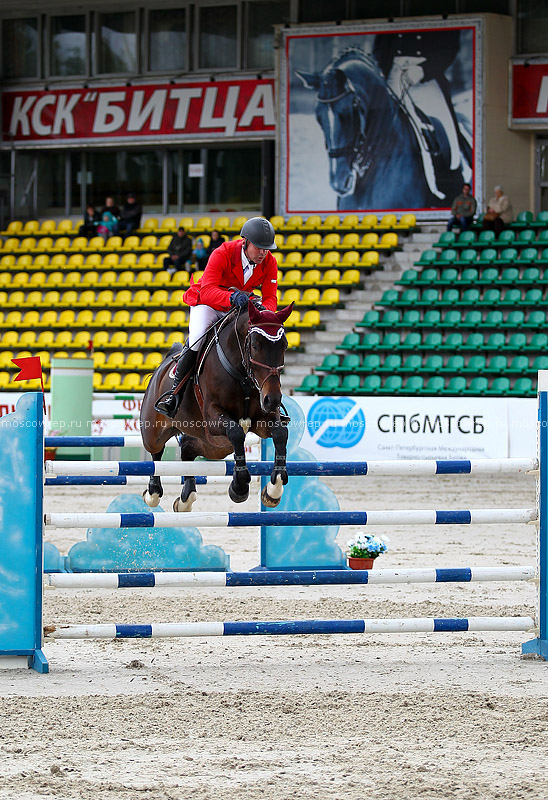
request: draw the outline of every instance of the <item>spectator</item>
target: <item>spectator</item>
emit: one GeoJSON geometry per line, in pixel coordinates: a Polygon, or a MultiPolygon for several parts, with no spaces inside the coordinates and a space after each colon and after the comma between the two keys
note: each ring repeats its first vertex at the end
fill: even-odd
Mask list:
{"type": "Polygon", "coordinates": [[[125,232],[126,235],[130,235],[140,227],[142,212],[142,206],[136,202],[136,197],[134,193],[128,193],[126,202],[123,206],[120,215],[120,220],[118,226],[119,232],[125,232]]]}
{"type": "Polygon", "coordinates": [[[164,258],[164,268],[171,274],[180,269],[184,269],[186,264],[191,269],[192,245],[192,238],[186,234],[185,228],[182,225],[173,236],[171,241],[167,249],[169,255],[164,258]]]}
{"type": "Polygon", "coordinates": [[[105,243],[110,236],[115,235],[117,227],[117,219],[110,211],[106,211],[101,215],[101,219],[97,227],[97,235],[101,236],[104,239],[105,243]]]}
{"type": "Polygon", "coordinates": [[[118,225],[120,218],[120,211],[119,207],[115,204],[113,196],[107,196],[105,199],[105,204],[101,210],[100,214],[102,219],[104,213],[110,213],[115,218],[116,222],[116,226],[113,234],[118,234],[118,225]]]}
{"type": "Polygon", "coordinates": [[[96,235],[98,225],[101,219],[101,215],[95,208],[93,205],[88,205],[84,214],[83,223],[79,229],[79,235],[88,237],[88,239],[96,235]]]}
{"type": "Polygon", "coordinates": [[[221,236],[218,230],[214,229],[211,232],[211,236],[210,243],[207,249],[207,254],[208,258],[215,249],[222,245],[225,241],[225,237],[221,236]]]}
{"type": "Polygon", "coordinates": [[[208,258],[208,254],[204,246],[203,238],[199,237],[194,241],[193,254],[194,262],[196,270],[204,270],[207,263],[208,258]]]}
{"type": "Polygon", "coordinates": [[[498,185],[494,187],[494,196],[489,200],[487,211],[483,217],[483,230],[493,230],[497,237],[513,219],[513,210],[509,199],[504,193],[502,186],[498,185]]]}
{"type": "Polygon", "coordinates": [[[462,192],[453,201],[451,210],[452,214],[447,223],[447,230],[451,231],[454,225],[459,224],[461,231],[466,231],[471,226],[477,208],[477,204],[475,199],[471,193],[471,184],[465,183],[462,188],[462,192]]]}

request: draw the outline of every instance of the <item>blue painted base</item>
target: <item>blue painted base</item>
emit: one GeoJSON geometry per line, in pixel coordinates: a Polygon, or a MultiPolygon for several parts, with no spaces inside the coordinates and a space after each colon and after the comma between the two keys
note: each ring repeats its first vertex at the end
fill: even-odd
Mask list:
{"type": "Polygon", "coordinates": [[[548,661],[548,640],[545,640],[538,638],[522,643],[522,654],[535,654],[548,661]]]}
{"type": "Polygon", "coordinates": [[[39,673],[44,674],[49,673],[49,664],[42,650],[39,649],[35,651],[33,656],[29,657],[29,667],[30,667],[39,673]]]}

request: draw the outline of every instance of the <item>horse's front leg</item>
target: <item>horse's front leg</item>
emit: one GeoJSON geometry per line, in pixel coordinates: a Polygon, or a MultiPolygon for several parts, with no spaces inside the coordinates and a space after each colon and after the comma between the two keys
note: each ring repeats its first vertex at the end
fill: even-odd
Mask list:
{"type": "MultiPolygon", "coordinates": [[[[196,480],[194,476],[184,476],[184,484],[179,498],[176,498],[173,504],[173,511],[178,512],[188,512],[192,510],[192,507],[197,498],[196,487],[196,480]]],[[[182,462],[189,461],[193,461],[200,452],[199,442],[193,437],[181,433],[180,444],[180,458],[182,462]]]]}
{"type": "Polygon", "coordinates": [[[275,450],[275,459],[273,471],[272,470],[270,481],[261,493],[261,500],[264,506],[271,508],[275,507],[280,503],[283,492],[283,487],[288,483],[288,477],[286,463],[288,432],[287,427],[279,419],[273,424],[272,431],[272,437],[275,450]]]}
{"type": "MultiPolygon", "coordinates": [[[[144,502],[151,507],[157,507],[163,494],[163,490],[159,476],[151,476],[149,480],[148,487],[143,493],[144,502]]],[[[165,446],[157,453],[152,454],[152,458],[154,462],[161,461],[165,448],[165,446]]]]}
{"type": "Polygon", "coordinates": [[[245,449],[245,431],[239,423],[232,419],[222,416],[221,421],[225,429],[225,433],[234,451],[234,461],[235,463],[233,477],[228,491],[230,499],[236,503],[241,503],[246,501],[249,496],[249,489],[251,478],[249,471],[246,464],[245,449]]]}

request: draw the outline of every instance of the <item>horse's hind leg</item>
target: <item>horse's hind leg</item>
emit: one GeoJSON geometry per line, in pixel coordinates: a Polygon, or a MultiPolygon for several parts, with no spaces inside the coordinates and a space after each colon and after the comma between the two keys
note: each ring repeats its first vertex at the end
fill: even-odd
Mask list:
{"type": "MultiPolygon", "coordinates": [[[[143,498],[146,504],[151,507],[155,507],[159,505],[160,500],[163,495],[163,489],[160,478],[159,476],[151,476],[149,480],[148,487],[143,493],[143,498]]],[[[161,461],[165,448],[165,446],[157,453],[152,454],[152,458],[154,462],[161,461]]]]}
{"type": "Polygon", "coordinates": [[[288,478],[286,463],[287,444],[288,434],[287,427],[277,420],[272,429],[272,435],[275,451],[275,459],[274,468],[271,474],[270,481],[263,490],[261,494],[261,500],[264,505],[269,508],[276,507],[280,502],[283,492],[283,486],[287,484],[288,478]]]}
{"type": "MultiPolygon", "coordinates": [[[[173,504],[173,510],[176,512],[188,512],[192,510],[192,507],[197,498],[196,487],[196,481],[194,476],[185,476],[184,482],[180,497],[175,500],[173,504]]],[[[191,461],[201,454],[198,440],[182,433],[180,440],[180,455],[181,461],[191,461]]]]}

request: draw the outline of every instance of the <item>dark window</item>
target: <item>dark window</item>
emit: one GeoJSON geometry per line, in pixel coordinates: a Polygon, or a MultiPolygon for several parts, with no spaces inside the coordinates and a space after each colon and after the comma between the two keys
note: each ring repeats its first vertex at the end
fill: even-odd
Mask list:
{"type": "Polygon", "coordinates": [[[347,19],[346,0],[301,0],[300,7],[299,22],[312,22],[331,21],[347,19]]]}
{"type": "Polygon", "coordinates": [[[279,2],[250,2],[247,7],[248,17],[247,34],[245,38],[247,49],[247,67],[261,69],[274,69],[273,28],[275,24],[282,24],[289,21],[290,7],[289,1],[283,0],[279,2]]]}
{"type": "Polygon", "coordinates": [[[400,0],[354,0],[353,7],[353,18],[358,19],[388,18],[401,16],[401,4],[400,0]]]}
{"type": "Polygon", "coordinates": [[[149,15],[149,71],[185,70],[186,66],[187,44],[186,21],[186,9],[173,8],[161,10],[150,10],[149,15]]]}
{"type": "Polygon", "coordinates": [[[545,53],[548,47],[548,6],[545,0],[518,0],[517,15],[517,52],[522,53],[545,53]]]}
{"type": "Polygon", "coordinates": [[[511,12],[509,8],[509,0],[458,0],[459,5],[458,10],[461,13],[493,13],[505,15],[509,15],[511,12]]]}
{"type": "Polygon", "coordinates": [[[99,73],[133,73],[137,71],[137,51],[136,16],[134,12],[99,14],[99,73]]]}
{"type": "Polygon", "coordinates": [[[237,31],[238,15],[236,6],[229,5],[225,6],[211,6],[199,8],[199,67],[207,69],[233,68],[238,66],[237,50],[238,36],[237,31]]]}
{"type": "Polygon", "coordinates": [[[82,75],[86,74],[86,19],[84,15],[76,15],[72,16],[60,16],[52,17],[50,21],[50,74],[56,76],[82,75]]]}
{"type": "Polygon", "coordinates": [[[3,78],[33,78],[38,77],[38,18],[26,18],[22,19],[3,20],[2,28],[3,78]]]}

